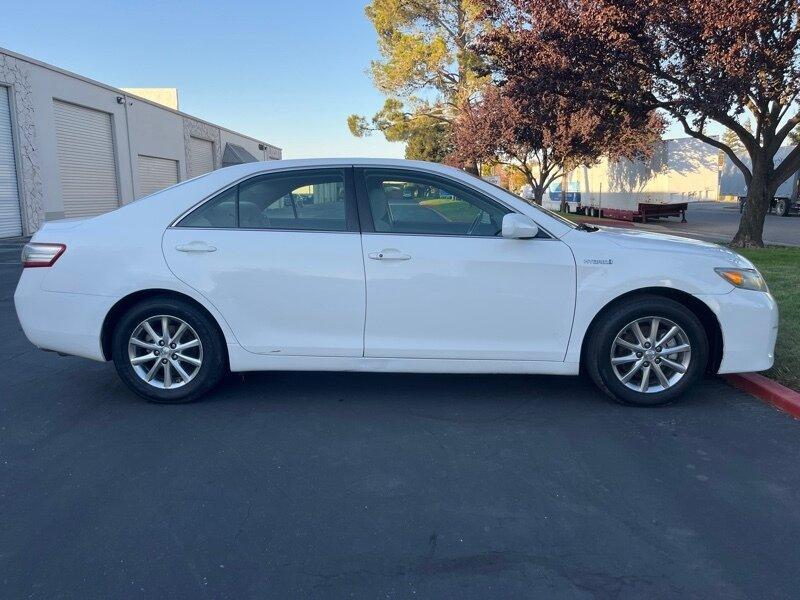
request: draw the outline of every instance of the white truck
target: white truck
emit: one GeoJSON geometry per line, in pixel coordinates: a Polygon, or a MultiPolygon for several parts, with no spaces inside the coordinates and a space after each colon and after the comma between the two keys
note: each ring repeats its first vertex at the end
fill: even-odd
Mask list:
{"type": "MultiPolygon", "coordinates": [[[[554,211],[560,211],[561,207],[561,182],[553,182],[545,192],[542,201],[542,207],[554,211]]],[[[581,195],[577,185],[570,185],[566,194],[566,208],[568,213],[581,213],[581,195]]],[[[528,183],[521,187],[520,196],[531,202],[535,199],[532,188],[528,183]]]]}
{"type": "MultiPolygon", "coordinates": [[[[800,212],[800,203],[798,196],[800,181],[800,174],[796,172],[780,185],[771,203],[770,210],[781,216],[787,216],[793,213],[800,212]]],[[[730,158],[726,156],[720,179],[720,195],[734,196],[738,199],[740,212],[742,211],[748,192],[744,177],[741,171],[730,158]]],[[[779,148],[774,158],[774,166],[779,165],[795,146],[785,146],[779,148]]],[[[750,157],[745,154],[739,154],[740,160],[749,166],[751,165],[750,157]]]]}

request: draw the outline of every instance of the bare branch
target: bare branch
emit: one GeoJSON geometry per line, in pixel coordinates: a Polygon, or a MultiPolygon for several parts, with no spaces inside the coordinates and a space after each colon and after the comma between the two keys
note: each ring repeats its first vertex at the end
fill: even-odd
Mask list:
{"type": "Polygon", "coordinates": [[[800,169],[800,145],[797,145],[784,159],[774,172],[774,186],[776,189],[794,173],[800,169]]]}
{"type": "Polygon", "coordinates": [[[736,154],[729,146],[711,137],[691,128],[685,117],[678,118],[683,127],[685,132],[689,135],[721,150],[725,153],[740,170],[743,174],[747,185],[749,185],[752,178],[752,172],[747,166],[736,154]]]}

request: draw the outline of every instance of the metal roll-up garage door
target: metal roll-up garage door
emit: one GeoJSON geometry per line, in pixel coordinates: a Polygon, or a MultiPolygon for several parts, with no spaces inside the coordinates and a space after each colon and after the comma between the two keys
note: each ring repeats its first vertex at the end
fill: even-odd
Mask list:
{"type": "Polygon", "coordinates": [[[195,137],[189,137],[189,171],[192,177],[195,177],[214,170],[213,142],[195,137]]]}
{"type": "Polygon", "coordinates": [[[111,116],[110,114],[54,100],[54,109],[59,170],[65,217],[78,217],[93,216],[119,207],[119,196],[111,116]]]}
{"type": "Polygon", "coordinates": [[[7,87],[0,86],[0,237],[9,237],[22,235],[19,195],[14,147],[13,143],[9,94],[7,87]]]}
{"type": "Polygon", "coordinates": [[[178,162],[174,160],[148,156],[143,155],[139,155],[138,171],[139,179],[139,197],[145,196],[175,184],[178,183],[178,162]]]}

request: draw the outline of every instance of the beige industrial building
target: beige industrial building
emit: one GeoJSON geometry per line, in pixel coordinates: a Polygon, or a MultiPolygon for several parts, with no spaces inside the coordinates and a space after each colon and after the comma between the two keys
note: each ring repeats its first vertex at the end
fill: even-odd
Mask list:
{"type": "Polygon", "coordinates": [[[0,48],[0,237],[30,235],[46,220],[96,215],[173,184],[221,167],[250,161],[279,159],[283,156],[279,147],[178,111],[178,92],[173,88],[115,88],[4,49],[0,48]]]}
{"type": "Polygon", "coordinates": [[[603,208],[632,209],[640,203],[671,204],[698,201],[714,201],[718,199],[719,179],[719,153],[717,149],[697,139],[689,137],[659,141],[649,160],[610,160],[604,156],[595,166],[578,168],[570,174],[570,190],[581,191],[582,205],[603,208]]]}

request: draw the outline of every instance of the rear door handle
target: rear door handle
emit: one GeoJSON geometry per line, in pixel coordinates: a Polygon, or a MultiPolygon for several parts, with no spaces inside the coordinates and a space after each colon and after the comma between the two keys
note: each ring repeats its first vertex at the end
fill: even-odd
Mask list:
{"type": "Polygon", "coordinates": [[[189,243],[177,245],[175,248],[177,251],[191,253],[213,252],[217,250],[217,248],[204,242],[200,241],[193,241],[189,243]]]}
{"type": "Polygon", "coordinates": [[[403,253],[395,249],[385,249],[378,252],[369,253],[368,256],[370,259],[377,260],[408,260],[412,257],[410,255],[403,253]]]}

